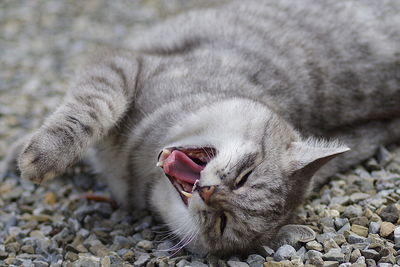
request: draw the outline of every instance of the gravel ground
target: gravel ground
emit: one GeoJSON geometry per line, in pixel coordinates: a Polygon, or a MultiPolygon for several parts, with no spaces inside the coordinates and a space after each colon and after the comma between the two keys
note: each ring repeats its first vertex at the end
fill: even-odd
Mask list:
{"type": "MultiPolygon", "coordinates": [[[[84,166],[78,166],[62,177],[39,187],[26,182],[11,174],[0,181],[0,266],[85,266],[228,266],[232,267],[259,266],[301,266],[305,264],[320,266],[397,266],[400,262],[400,228],[399,224],[400,208],[400,149],[395,147],[388,149],[382,147],[375,157],[345,174],[340,174],[318,192],[312,195],[298,214],[297,222],[311,226],[317,234],[315,240],[290,246],[286,245],[275,250],[265,247],[258,254],[220,259],[212,257],[202,258],[181,251],[173,252],[173,240],[168,239],[167,230],[146,211],[127,212],[116,208],[111,203],[84,199],[81,194],[92,193],[105,197],[109,195],[106,187],[100,182],[96,182],[84,166]]],[[[102,46],[116,45],[129,46],[135,35],[156,21],[195,6],[204,5],[212,1],[180,0],[112,1],[102,0],[70,1],[20,0],[2,0],[0,6],[0,158],[5,156],[11,143],[17,138],[40,124],[46,114],[58,105],[71,77],[87,52],[102,46]]]]}

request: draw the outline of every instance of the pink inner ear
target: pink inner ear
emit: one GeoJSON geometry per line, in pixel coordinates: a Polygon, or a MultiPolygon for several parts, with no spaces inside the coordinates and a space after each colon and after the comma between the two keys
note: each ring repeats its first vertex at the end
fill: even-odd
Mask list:
{"type": "Polygon", "coordinates": [[[166,174],[174,177],[179,180],[192,184],[196,183],[196,180],[200,179],[200,172],[205,168],[202,166],[197,164],[189,157],[184,153],[178,150],[174,150],[163,162],[163,169],[166,174]]]}

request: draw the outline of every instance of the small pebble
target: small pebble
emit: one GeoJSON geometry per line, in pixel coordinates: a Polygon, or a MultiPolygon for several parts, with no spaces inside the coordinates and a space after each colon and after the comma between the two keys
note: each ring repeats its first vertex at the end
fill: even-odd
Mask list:
{"type": "MultiPolygon", "coordinates": [[[[231,267],[249,267],[249,264],[245,263],[246,262],[232,261],[227,261],[228,266],[231,267]]],[[[207,266],[206,264],[205,266],[207,266]]]]}
{"type": "Polygon", "coordinates": [[[145,250],[151,250],[153,247],[153,242],[152,242],[148,240],[142,240],[138,242],[136,246],[139,248],[141,248],[145,250]]]}
{"type": "Polygon", "coordinates": [[[276,251],[274,255],[274,259],[277,261],[281,261],[283,260],[290,259],[290,257],[296,254],[296,251],[292,246],[288,245],[283,245],[276,251]]]}
{"type": "Polygon", "coordinates": [[[52,192],[49,192],[45,194],[44,199],[45,203],[50,205],[54,205],[57,201],[57,199],[56,195],[52,192]]]}
{"type": "Polygon", "coordinates": [[[382,222],[380,229],[380,235],[383,237],[387,237],[392,233],[393,233],[396,227],[395,225],[390,222],[382,222]]]}
{"type": "Polygon", "coordinates": [[[311,241],[306,243],[306,247],[308,250],[312,250],[321,251],[323,250],[323,247],[319,242],[315,241],[311,241]]]}
{"type": "Polygon", "coordinates": [[[325,260],[330,261],[334,261],[343,262],[345,259],[345,255],[342,253],[340,248],[333,248],[329,250],[330,251],[326,253],[321,257],[325,260]]]}
{"type": "Polygon", "coordinates": [[[361,226],[362,225],[353,224],[351,227],[351,231],[358,235],[363,237],[367,237],[368,236],[368,232],[369,232],[367,227],[361,226]]]}
{"type": "Polygon", "coordinates": [[[254,254],[252,254],[247,257],[246,261],[250,267],[254,267],[263,266],[261,265],[265,262],[265,258],[260,255],[254,254]]]}
{"type": "Polygon", "coordinates": [[[379,233],[381,225],[381,223],[375,222],[371,221],[373,222],[370,222],[369,227],[369,233],[371,233],[375,234],[379,233]]]}
{"type": "Polygon", "coordinates": [[[136,261],[134,263],[135,266],[142,266],[147,262],[149,261],[150,257],[150,255],[148,254],[143,254],[141,255],[140,255],[136,261]]]}

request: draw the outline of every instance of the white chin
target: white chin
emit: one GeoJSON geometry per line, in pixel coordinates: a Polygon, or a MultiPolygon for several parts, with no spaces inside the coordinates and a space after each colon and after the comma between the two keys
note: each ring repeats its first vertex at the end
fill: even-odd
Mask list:
{"type": "Polygon", "coordinates": [[[163,220],[168,226],[181,240],[186,239],[180,244],[187,244],[187,237],[193,237],[193,240],[184,247],[191,252],[200,255],[205,255],[209,251],[197,241],[199,239],[193,235],[198,233],[198,226],[194,223],[193,218],[190,214],[188,207],[184,204],[179,194],[169,180],[165,176],[165,179],[160,179],[155,185],[152,191],[151,199],[151,203],[163,220]]]}

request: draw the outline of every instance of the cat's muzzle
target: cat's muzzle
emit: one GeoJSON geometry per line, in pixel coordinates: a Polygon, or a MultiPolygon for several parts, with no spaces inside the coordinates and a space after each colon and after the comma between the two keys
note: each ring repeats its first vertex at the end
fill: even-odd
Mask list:
{"type": "Polygon", "coordinates": [[[181,196],[183,202],[187,205],[194,192],[198,192],[203,201],[207,204],[215,191],[216,186],[199,186],[198,183],[201,177],[201,171],[206,167],[207,163],[215,157],[216,151],[213,147],[173,147],[171,148],[166,148],[161,151],[158,158],[157,166],[162,168],[165,174],[181,196]]]}

